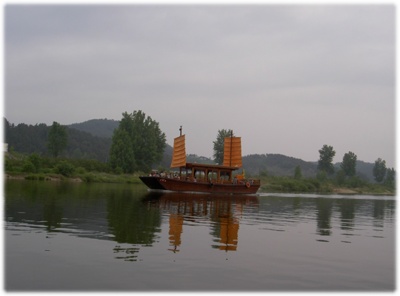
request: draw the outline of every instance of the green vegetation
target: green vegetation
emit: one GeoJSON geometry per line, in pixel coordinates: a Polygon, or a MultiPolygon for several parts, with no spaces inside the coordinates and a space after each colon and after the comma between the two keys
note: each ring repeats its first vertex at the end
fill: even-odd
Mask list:
{"type": "Polygon", "coordinates": [[[67,132],[66,127],[62,126],[58,123],[54,121],[49,131],[47,146],[49,151],[54,158],[58,157],[61,152],[66,149],[68,141],[68,136],[67,132]]]}
{"type": "Polygon", "coordinates": [[[233,136],[233,132],[232,130],[228,130],[222,129],[223,130],[218,130],[217,138],[216,141],[213,142],[213,151],[214,151],[213,155],[215,163],[220,164],[224,163],[223,162],[224,152],[224,139],[227,137],[233,136]]]}
{"type": "Polygon", "coordinates": [[[267,176],[263,175],[261,178],[261,185],[260,192],[283,193],[321,193],[326,194],[330,193],[347,194],[376,194],[395,195],[395,187],[391,184],[376,184],[370,183],[356,177],[348,179],[343,183],[338,183],[336,179],[302,178],[298,179],[294,177],[282,176],[267,176]]]}
{"type": "Polygon", "coordinates": [[[361,177],[356,175],[356,170],[357,156],[351,152],[345,154],[339,170],[335,173],[335,169],[331,162],[335,152],[331,146],[324,145],[320,151],[320,160],[318,163],[318,173],[313,177],[303,178],[300,164],[295,167],[293,177],[287,176],[269,176],[266,170],[260,173],[262,187],[261,192],[281,192],[314,193],[328,193],[351,194],[395,194],[396,189],[395,184],[395,169],[386,169],[385,162],[380,159],[375,162],[374,170],[374,174],[380,177],[375,179],[379,183],[372,183],[361,177]]]}
{"type": "Polygon", "coordinates": [[[356,175],[356,168],[357,156],[352,152],[350,151],[343,156],[343,160],[340,166],[341,168],[341,169],[345,175],[350,177],[356,175]]]}
{"type": "MultiPolygon", "coordinates": [[[[81,130],[53,123],[52,128],[44,124],[34,125],[19,124],[15,126],[4,119],[5,127],[5,141],[8,145],[10,151],[5,153],[4,164],[7,177],[37,180],[69,180],[87,182],[130,183],[140,183],[139,172],[147,172],[152,168],[164,169],[169,167],[172,155],[172,147],[165,143],[165,135],[161,131],[157,123],[140,111],[135,111],[131,114],[123,113],[122,121],[102,120],[95,120],[73,126],[81,130]],[[107,134],[115,133],[113,138],[101,138],[89,133],[98,124],[107,130],[107,134]],[[58,148],[54,151],[49,144],[53,136],[51,131],[60,127],[64,130],[57,134],[62,136],[55,143],[58,148]],[[65,131],[67,132],[67,144],[65,147],[65,131]]],[[[335,152],[332,146],[324,145],[320,151],[320,161],[311,162],[278,154],[256,154],[243,156],[243,167],[247,176],[261,179],[260,192],[289,192],[334,193],[395,194],[396,188],[395,169],[386,167],[386,161],[378,158],[374,164],[357,160],[356,153],[350,152],[345,154],[341,163],[331,163],[335,152]]],[[[214,157],[222,162],[223,154],[223,138],[230,135],[231,130],[219,130],[214,146],[214,157]]],[[[209,158],[190,154],[186,157],[188,162],[215,163],[209,158]]]]}
{"type": "Polygon", "coordinates": [[[71,159],[62,158],[42,157],[37,154],[28,155],[15,152],[10,152],[5,154],[4,163],[5,167],[5,171],[9,178],[23,178],[29,180],[66,180],[84,182],[119,183],[142,183],[138,177],[140,173],[132,174],[119,174],[113,171],[108,164],[93,160],[71,159]]]}
{"type": "MultiPolygon", "coordinates": [[[[29,125],[22,123],[17,125],[11,124],[4,118],[4,129],[5,143],[8,143],[9,149],[22,153],[29,154],[36,153],[43,156],[51,156],[52,154],[48,147],[49,135],[51,127],[44,124],[29,125]]],[[[108,160],[111,143],[111,138],[104,138],[93,135],[90,133],[66,126],[64,126],[66,129],[68,142],[66,147],[58,156],[65,158],[90,159],[95,159],[104,162],[108,160]]]]}
{"type": "Polygon", "coordinates": [[[380,158],[378,158],[375,162],[375,164],[373,170],[373,174],[376,181],[377,182],[383,182],[386,174],[386,162],[380,158]]]}
{"type": "MultiPolygon", "coordinates": [[[[117,183],[141,183],[139,176],[144,173],[126,174],[113,170],[108,164],[94,160],[70,159],[62,158],[42,157],[35,153],[28,155],[15,152],[10,152],[5,154],[5,171],[9,178],[23,178],[29,180],[66,180],[84,182],[117,183]]],[[[308,193],[315,193],[374,194],[395,194],[394,170],[388,170],[387,176],[387,180],[381,183],[371,183],[356,176],[348,177],[338,174],[334,177],[328,178],[326,174],[322,173],[318,174],[315,178],[303,177],[299,165],[294,169],[293,176],[270,176],[266,171],[262,171],[259,175],[251,175],[247,174],[247,177],[260,178],[262,185],[259,192],[308,193]]]]}
{"type": "Polygon", "coordinates": [[[315,193],[319,192],[330,193],[334,191],[328,182],[321,182],[315,178],[299,179],[294,178],[290,177],[264,176],[261,179],[261,185],[262,183],[261,192],[293,192],[300,193],[311,192],[315,193]]]}
{"type": "Polygon", "coordinates": [[[162,159],[163,153],[166,143],[166,138],[164,133],[160,130],[158,122],[153,120],[140,110],[139,111],[135,111],[131,114],[124,112],[118,128],[114,132],[110,153],[110,164],[113,169],[121,171],[125,173],[132,173],[136,171],[149,171],[154,163],[159,163],[162,159]]]}
{"type": "Polygon", "coordinates": [[[334,173],[334,166],[332,163],[333,157],[335,156],[336,152],[334,151],[332,146],[324,145],[319,151],[320,155],[320,159],[318,161],[318,170],[319,170],[326,173],[326,174],[331,175],[334,173]]]}
{"type": "Polygon", "coordinates": [[[80,123],[75,123],[68,126],[70,128],[89,133],[95,136],[103,138],[112,138],[114,130],[119,127],[119,121],[114,120],[110,119],[93,119],[80,123]]]}

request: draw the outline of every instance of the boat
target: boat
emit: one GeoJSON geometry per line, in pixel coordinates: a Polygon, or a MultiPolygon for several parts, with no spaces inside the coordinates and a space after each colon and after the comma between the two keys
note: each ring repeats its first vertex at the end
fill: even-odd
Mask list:
{"type": "Polygon", "coordinates": [[[170,167],[176,171],[170,172],[162,172],[152,171],[149,176],[140,176],[141,181],[149,188],[153,190],[163,190],[179,192],[194,192],[207,193],[230,194],[256,194],[260,186],[260,179],[246,178],[243,169],[241,174],[233,173],[242,167],[241,142],[241,137],[234,137],[232,132],[231,136],[224,139],[224,156],[222,165],[191,163],[186,162],[185,134],[182,135],[182,127],[180,127],[180,136],[174,139],[173,155],[170,167]]]}

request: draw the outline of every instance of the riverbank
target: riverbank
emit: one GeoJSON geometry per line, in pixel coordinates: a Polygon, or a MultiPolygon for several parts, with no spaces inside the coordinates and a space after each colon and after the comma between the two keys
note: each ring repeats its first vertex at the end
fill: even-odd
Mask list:
{"type": "MultiPolygon", "coordinates": [[[[314,186],[309,184],[310,180],[306,180],[302,182],[296,179],[296,184],[303,184],[300,186],[294,187],[290,179],[284,178],[274,178],[274,180],[266,180],[264,177],[261,181],[262,185],[258,192],[261,193],[311,193],[330,194],[351,195],[355,194],[372,195],[389,195],[394,196],[397,194],[393,191],[389,190],[383,186],[378,184],[368,184],[362,187],[351,188],[340,186],[335,186],[330,182],[326,182],[322,183],[312,180],[314,186]]],[[[87,183],[113,183],[142,184],[138,174],[121,174],[121,175],[105,173],[95,173],[91,172],[79,175],[76,175],[69,177],[59,174],[16,174],[6,172],[4,175],[4,180],[31,180],[56,182],[87,183]]]]}
{"type": "MultiPolygon", "coordinates": [[[[12,179],[50,181],[60,182],[63,181],[69,182],[104,183],[117,183],[142,184],[139,176],[147,174],[144,172],[138,172],[131,174],[123,174],[121,170],[113,170],[107,163],[103,163],[95,160],[83,159],[69,159],[42,157],[36,154],[26,155],[14,152],[5,153],[5,179],[12,179]]],[[[331,194],[362,194],[385,195],[395,195],[396,187],[395,182],[388,182],[376,183],[357,176],[348,177],[328,176],[324,174],[318,174],[312,178],[308,178],[288,176],[276,176],[260,173],[260,176],[245,176],[248,178],[260,179],[261,186],[258,192],[263,193],[308,193],[331,194]]]]}
{"type": "Polygon", "coordinates": [[[70,182],[79,183],[83,182],[90,183],[122,183],[137,184],[141,183],[138,175],[133,175],[123,174],[119,175],[106,173],[87,173],[80,175],[76,175],[69,177],[67,177],[61,174],[14,174],[5,172],[4,179],[15,180],[30,180],[45,181],[66,182],[70,182]]]}

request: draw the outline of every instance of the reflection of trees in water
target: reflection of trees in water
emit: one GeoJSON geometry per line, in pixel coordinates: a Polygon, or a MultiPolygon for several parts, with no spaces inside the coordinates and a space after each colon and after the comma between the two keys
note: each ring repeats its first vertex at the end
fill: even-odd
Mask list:
{"type": "Polygon", "coordinates": [[[156,233],[160,231],[161,219],[160,211],[156,208],[152,207],[147,208],[140,200],[134,196],[130,190],[120,192],[111,193],[107,200],[107,208],[108,212],[107,216],[108,220],[109,231],[114,234],[116,241],[121,244],[126,243],[135,245],[126,247],[118,245],[112,250],[119,255],[116,256],[117,259],[123,259],[126,261],[136,261],[138,253],[140,249],[137,245],[147,246],[151,246],[154,242],[156,238],[156,233]]]}
{"type": "Polygon", "coordinates": [[[383,225],[385,218],[393,218],[394,214],[395,206],[393,201],[378,200],[374,200],[373,202],[373,206],[372,215],[374,219],[373,222],[374,227],[381,228],[383,227],[383,225]]]}
{"type": "Polygon", "coordinates": [[[112,194],[107,200],[108,219],[110,232],[114,234],[115,238],[118,243],[125,243],[147,245],[151,245],[155,239],[155,233],[160,231],[161,217],[159,210],[155,208],[146,208],[142,202],[138,199],[133,197],[129,191],[118,194],[112,194]]]}
{"type": "Polygon", "coordinates": [[[138,257],[137,253],[139,252],[140,248],[138,247],[125,247],[127,248],[122,247],[119,245],[118,245],[113,248],[114,253],[119,254],[114,258],[119,259],[121,259],[125,261],[137,261],[137,257],[138,257]]]}
{"type": "Polygon", "coordinates": [[[43,182],[25,181],[11,181],[5,182],[5,211],[7,216],[12,218],[13,221],[22,221],[34,224],[44,224],[48,232],[52,231],[60,227],[62,221],[63,215],[62,193],[65,190],[63,184],[50,184],[53,186],[44,186],[43,182]]]}
{"type": "Polygon", "coordinates": [[[43,205],[43,221],[45,221],[47,230],[49,232],[53,229],[59,228],[61,224],[63,215],[63,210],[62,206],[58,203],[56,197],[52,196],[46,200],[45,201],[43,205]]]}
{"type": "Polygon", "coordinates": [[[322,236],[327,236],[331,235],[331,219],[332,203],[333,203],[331,199],[321,198],[317,198],[316,203],[317,226],[318,233],[322,236]]]}
{"type": "Polygon", "coordinates": [[[356,225],[366,219],[371,218],[374,228],[383,227],[385,220],[390,219],[394,220],[395,208],[395,200],[388,200],[376,198],[374,199],[360,199],[349,196],[340,198],[322,197],[315,198],[301,197],[295,197],[269,196],[261,199],[259,210],[264,221],[284,220],[286,224],[296,223],[300,222],[295,217],[302,219],[306,217],[311,220],[316,219],[317,234],[321,236],[330,236],[334,230],[332,226],[332,219],[339,219],[340,226],[340,230],[353,231],[356,225]]]}
{"type": "Polygon", "coordinates": [[[385,212],[385,204],[384,202],[375,200],[373,203],[373,216],[375,219],[376,220],[382,220],[384,218],[385,212]]]}
{"type": "Polygon", "coordinates": [[[340,213],[341,214],[340,219],[341,229],[344,230],[353,230],[354,226],[355,213],[357,202],[357,200],[353,199],[339,199],[337,202],[340,213]]]}

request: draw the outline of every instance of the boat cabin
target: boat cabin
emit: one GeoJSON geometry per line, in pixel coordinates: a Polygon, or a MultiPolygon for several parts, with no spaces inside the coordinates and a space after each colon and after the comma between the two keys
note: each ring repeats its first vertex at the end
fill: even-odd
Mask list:
{"type": "Polygon", "coordinates": [[[231,184],[234,182],[234,178],[231,173],[239,168],[237,167],[226,166],[205,164],[193,163],[186,163],[185,167],[181,167],[181,178],[184,178],[189,181],[200,182],[205,182],[218,183],[225,184],[223,183],[231,184]]]}

